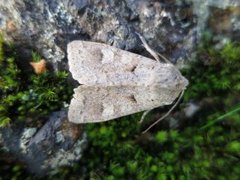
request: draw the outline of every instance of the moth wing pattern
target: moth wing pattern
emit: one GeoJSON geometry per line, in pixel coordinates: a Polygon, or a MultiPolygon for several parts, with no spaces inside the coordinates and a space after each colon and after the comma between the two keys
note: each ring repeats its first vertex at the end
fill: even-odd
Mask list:
{"type": "Polygon", "coordinates": [[[75,89],[74,90],[74,98],[72,98],[69,109],[69,121],[76,123],[86,123],[101,122],[114,119],[123,116],[129,115],[134,113],[143,111],[147,109],[152,109],[161,106],[171,104],[174,100],[179,94],[179,91],[162,88],[156,88],[155,86],[149,87],[137,87],[125,86],[120,88],[115,86],[109,87],[104,87],[88,86],[82,85],[75,89]]]}
{"type": "Polygon", "coordinates": [[[171,104],[186,87],[188,82],[181,74],[179,70],[173,65],[169,63],[162,63],[143,56],[126,51],[101,43],[76,40],[69,43],[67,49],[69,65],[70,70],[74,79],[78,81],[81,85],[74,90],[74,95],[69,106],[68,117],[71,122],[78,123],[85,123],[102,122],[120,117],[165,105],[171,104]]]}
{"type": "Polygon", "coordinates": [[[175,88],[181,89],[185,87],[188,81],[185,79],[174,65],[166,63],[160,63],[156,61],[146,57],[123,50],[105,44],[93,42],[76,40],[68,44],[67,52],[68,51],[69,68],[72,74],[73,78],[77,80],[81,84],[92,86],[152,86],[156,85],[161,87],[165,87],[170,89],[175,88]]]}

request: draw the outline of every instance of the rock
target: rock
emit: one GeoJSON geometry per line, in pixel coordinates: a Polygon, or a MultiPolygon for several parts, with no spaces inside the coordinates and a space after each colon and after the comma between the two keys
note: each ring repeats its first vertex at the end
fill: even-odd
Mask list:
{"type": "Polygon", "coordinates": [[[26,164],[29,171],[40,176],[45,175],[49,173],[56,172],[58,167],[63,166],[70,166],[81,158],[83,150],[85,149],[87,141],[86,138],[86,134],[82,130],[81,126],[70,123],[67,119],[67,115],[65,110],[61,111],[55,112],[51,115],[48,121],[40,129],[34,128],[23,127],[19,126],[10,128],[5,128],[0,130],[1,144],[2,148],[1,149],[10,153],[26,164]]]}
{"type": "Polygon", "coordinates": [[[27,153],[28,143],[35,133],[36,133],[37,129],[38,128],[24,128],[21,136],[19,144],[20,144],[20,148],[22,153],[25,154],[27,153]]]}
{"type": "MultiPolygon", "coordinates": [[[[66,61],[66,44],[71,41],[76,39],[87,40],[102,42],[127,50],[137,52],[141,52],[143,48],[135,32],[141,33],[155,50],[160,52],[173,61],[185,59],[193,49],[195,41],[194,24],[194,18],[190,5],[185,3],[175,3],[172,1],[168,3],[157,2],[152,0],[148,1],[141,0],[137,1],[131,0],[100,0],[96,1],[78,0],[43,0],[41,1],[23,0],[0,1],[0,29],[5,35],[6,39],[13,40],[19,47],[24,60],[30,59],[32,48],[38,52],[53,65],[55,69],[63,68],[67,69],[66,61]]],[[[145,55],[149,55],[145,50],[145,55]]]]}
{"type": "Polygon", "coordinates": [[[13,40],[18,45],[24,60],[30,59],[32,48],[38,52],[53,65],[55,69],[63,68],[67,70],[66,57],[66,46],[69,41],[80,39],[106,43],[127,50],[135,52],[140,52],[144,55],[150,56],[143,48],[135,32],[141,33],[155,50],[163,54],[173,62],[181,63],[191,55],[198,40],[201,36],[203,32],[209,31],[215,33],[217,39],[223,40],[226,38],[234,39],[240,37],[239,4],[239,0],[229,0],[185,1],[181,0],[169,1],[164,2],[151,0],[147,1],[143,0],[100,0],[96,1],[90,0],[44,0],[40,1],[24,0],[9,0],[0,2],[0,31],[4,34],[7,40],[13,40]]]}
{"type": "Polygon", "coordinates": [[[200,106],[197,104],[192,102],[188,102],[190,103],[187,103],[184,109],[185,115],[187,118],[191,118],[200,110],[200,106]]]}
{"type": "Polygon", "coordinates": [[[213,40],[215,40],[217,49],[218,48],[220,48],[229,41],[235,41],[239,40],[240,36],[240,1],[236,0],[209,0],[205,1],[196,1],[194,4],[194,9],[193,7],[194,14],[196,14],[198,18],[197,19],[197,27],[196,25],[197,30],[198,38],[204,33],[208,32],[213,36],[213,40]]]}

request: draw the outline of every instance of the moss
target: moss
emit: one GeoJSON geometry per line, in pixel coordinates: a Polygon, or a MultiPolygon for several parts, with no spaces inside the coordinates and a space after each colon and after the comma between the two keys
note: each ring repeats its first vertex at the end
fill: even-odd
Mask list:
{"type": "Polygon", "coordinates": [[[236,96],[233,96],[239,94],[240,90],[240,75],[238,71],[240,67],[240,44],[234,43],[228,43],[221,49],[216,50],[215,47],[211,46],[211,39],[205,38],[203,42],[199,47],[196,56],[196,58],[190,66],[190,68],[185,70],[183,73],[187,76],[190,82],[190,86],[189,86],[185,95],[185,100],[187,101],[190,99],[196,99],[206,97],[212,97],[217,96],[222,97],[219,95],[224,94],[227,98],[228,94],[235,94],[229,98],[236,96]]]}
{"type": "Polygon", "coordinates": [[[239,126],[239,108],[235,107],[240,100],[240,76],[239,72],[240,64],[240,44],[236,43],[230,42],[220,49],[216,49],[215,47],[211,46],[212,43],[210,38],[204,37],[203,43],[199,47],[197,53],[196,58],[193,62],[190,69],[185,69],[183,73],[187,76],[190,82],[190,85],[187,90],[184,98],[185,102],[190,100],[197,101],[201,101],[205,100],[209,103],[205,105],[207,106],[201,113],[203,114],[197,119],[202,119],[203,124],[207,126],[216,122],[213,121],[223,122],[226,118],[225,113],[232,112],[227,116],[228,122],[226,120],[225,123],[230,123],[230,125],[235,125],[239,126]],[[209,108],[212,111],[209,114],[209,108]]]}
{"type": "MultiPolygon", "coordinates": [[[[72,94],[72,86],[67,83],[68,72],[63,71],[51,72],[49,71],[45,73],[37,75],[32,70],[30,74],[26,69],[21,69],[18,65],[16,61],[17,57],[16,52],[13,46],[9,44],[4,43],[2,35],[0,37],[0,103],[0,127],[3,127],[9,124],[10,122],[22,120],[23,123],[26,118],[33,117],[36,119],[47,115],[53,111],[58,110],[63,107],[65,103],[69,102],[72,94]]],[[[40,57],[37,53],[33,53],[33,60],[36,58],[40,59],[40,57]]]]}
{"type": "Polygon", "coordinates": [[[159,143],[163,143],[167,141],[167,133],[164,131],[159,131],[156,135],[155,137],[156,139],[159,143]]]}

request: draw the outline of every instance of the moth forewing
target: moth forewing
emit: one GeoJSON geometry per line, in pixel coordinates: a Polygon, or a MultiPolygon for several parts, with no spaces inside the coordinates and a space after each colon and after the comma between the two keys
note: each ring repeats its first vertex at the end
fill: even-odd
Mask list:
{"type": "Polygon", "coordinates": [[[74,90],[74,97],[71,101],[68,116],[70,121],[76,123],[84,123],[101,122],[132,114],[134,113],[143,111],[147,109],[152,109],[160,106],[167,105],[171,104],[176,98],[180,92],[179,90],[168,89],[155,86],[124,86],[120,87],[116,86],[101,87],[93,86],[88,86],[82,85],[75,89],[74,90]]]}
{"type": "Polygon", "coordinates": [[[104,44],[100,43],[83,41],[74,41],[68,44],[68,52],[69,68],[72,74],[73,78],[77,80],[81,84],[92,86],[150,86],[155,85],[172,88],[178,84],[178,88],[182,89],[186,86],[187,80],[185,79],[174,65],[167,63],[160,63],[156,61],[146,57],[142,56],[126,51],[104,44]]]}

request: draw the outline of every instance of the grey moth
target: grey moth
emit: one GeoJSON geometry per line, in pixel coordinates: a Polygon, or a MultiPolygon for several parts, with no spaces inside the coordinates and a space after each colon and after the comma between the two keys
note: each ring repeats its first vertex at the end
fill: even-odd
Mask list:
{"type": "Polygon", "coordinates": [[[172,104],[173,102],[186,87],[188,84],[188,80],[182,76],[178,69],[172,63],[162,63],[152,59],[107,45],[100,43],[76,40],[69,43],[67,47],[68,59],[70,72],[71,72],[74,79],[78,81],[81,85],[74,90],[74,94],[69,107],[68,115],[69,121],[76,123],[86,123],[101,122],[114,119],[120,117],[139,112],[152,109],[160,106],[172,104]]]}

